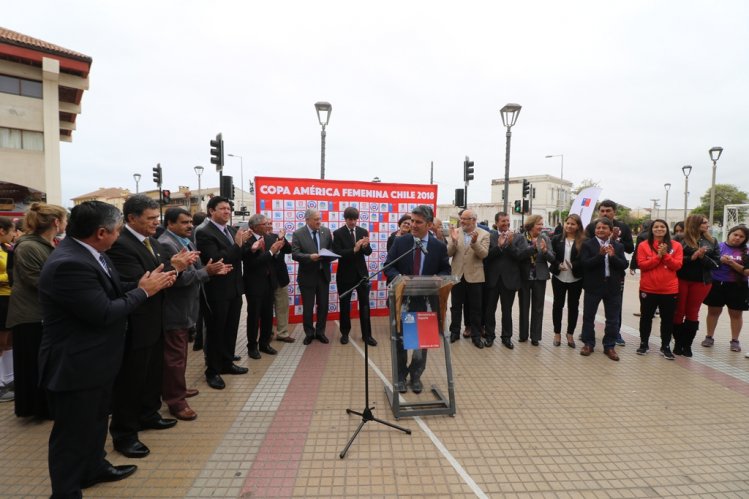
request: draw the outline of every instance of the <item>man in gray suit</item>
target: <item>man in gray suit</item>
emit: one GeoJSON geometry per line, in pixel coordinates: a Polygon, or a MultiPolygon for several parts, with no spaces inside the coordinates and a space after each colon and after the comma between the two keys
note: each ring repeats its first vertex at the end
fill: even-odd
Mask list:
{"type": "Polygon", "coordinates": [[[486,346],[491,346],[496,338],[496,316],[497,304],[501,299],[501,340],[503,345],[510,349],[514,348],[511,338],[513,326],[512,321],[512,309],[516,293],[523,283],[520,271],[520,262],[528,247],[527,239],[520,234],[513,233],[510,229],[510,216],[506,213],[500,212],[495,215],[497,230],[490,233],[490,246],[488,254],[485,260],[487,293],[487,305],[485,321],[486,329],[486,346]]]}
{"type": "Polygon", "coordinates": [[[309,345],[314,338],[327,345],[329,341],[325,334],[326,323],[328,310],[329,286],[331,278],[330,259],[319,254],[322,249],[332,250],[332,235],[328,228],[322,226],[320,211],[308,208],[305,212],[305,225],[294,232],[292,239],[292,259],[298,262],[297,281],[300,287],[303,306],[303,325],[305,333],[304,345],[309,345]],[[313,327],[313,316],[315,304],[317,304],[317,322],[313,327]]]}
{"type": "MultiPolygon", "coordinates": [[[[204,266],[199,259],[180,274],[180,279],[165,294],[163,309],[164,325],[164,356],[162,390],[162,398],[169,408],[171,414],[181,420],[195,420],[198,414],[187,404],[186,399],[197,395],[198,389],[187,389],[185,377],[189,330],[195,326],[199,310],[203,284],[213,275],[224,275],[232,270],[232,266],[223,263],[223,259],[216,262],[210,260],[204,266]]],[[[195,251],[195,246],[191,239],[193,230],[192,217],[184,208],[170,208],[165,212],[164,221],[166,229],[158,240],[165,255],[170,258],[184,250],[195,251]]]]}

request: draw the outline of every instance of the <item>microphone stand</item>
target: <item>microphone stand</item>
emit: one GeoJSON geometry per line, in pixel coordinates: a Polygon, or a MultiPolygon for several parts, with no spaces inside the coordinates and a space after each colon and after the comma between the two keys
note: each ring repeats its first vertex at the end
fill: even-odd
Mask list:
{"type": "MultiPolygon", "coordinates": [[[[344,458],[348,450],[366,423],[372,421],[382,424],[410,435],[411,430],[374,417],[372,410],[375,408],[369,406],[369,383],[368,360],[368,344],[365,340],[364,345],[365,361],[364,365],[365,377],[365,407],[361,412],[350,409],[346,409],[347,414],[361,416],[362,420],[343,450],[338,456],[342,459],[344,458]]],[[[362,277],[360,281],[352,288],[339,295],[339,297],[345,297],[351,294],[357,288],[361,285],[369,282],[379,274],[392,266],[406,256],[412,254],[416,248],[416,244],[412,249],[406,252],[379,270],[367,276],[362,277]]]]}

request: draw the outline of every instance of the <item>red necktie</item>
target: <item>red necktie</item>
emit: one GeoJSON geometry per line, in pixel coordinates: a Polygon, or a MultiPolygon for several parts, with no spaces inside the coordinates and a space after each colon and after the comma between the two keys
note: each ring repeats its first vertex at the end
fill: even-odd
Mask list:
{"type": "Polygon", "coordinates": [[[419,247],[416,247],[414,251],[413,262],[413,270],[412,274],[415,275],[420,275],[421,259],[421,251],[419,247]]]}

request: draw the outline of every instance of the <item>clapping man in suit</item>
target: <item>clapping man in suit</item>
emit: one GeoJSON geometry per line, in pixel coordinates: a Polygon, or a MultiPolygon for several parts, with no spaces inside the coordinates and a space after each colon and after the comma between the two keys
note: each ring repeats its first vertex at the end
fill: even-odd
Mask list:
{"type": "MultiPolygon", "coordinates": [[[[389,252],[384,265],[386,266],[414,248],[412,257],[407,256],[402,258],[384,272],[390,280],[400,275],[450,275],[451,270],[446,245],[429,232],[433,222],[433,211],[431,207],[426,205],[417,205],[411,212],[412,219],[411,232],[396,238],[389,252]],[[426,248],[427,252],[422,252],[421,247],[426,248]]],[[[414,393],[420,393],[423,388],[420,378],[426,366],[427,349],[413,350],[411,364],[407,366],[407,353],[403,346],[402,335],[399,334],[396,347],[397,353],[398,379],[394,388],[401,393],[406,393],[406,378],[409,373],[411,377],[410,387],[414,393]]],[[[426,303],[409,303],[410,311],[420,310],[425,311],[429,308],[440,316],[439,303],[437,299],[431,299],[426,303]]]]}
{"type": "MultiPolygon", "coordinates": [[[[345,224],[333,233],[333,252],[340,255],[337,268],[336,281],[339,294],[355,287],[358,300],[360,325],[363,339],[369,346],[376,346],[377,342],[372,336],[371,329],[369,296],[371,283],[362,281],[368,274],[365,256],[371,255],[372,249],[369,244],[369,233],[366,229],[357,226],[359,215],[359,209],[352,207],[347,207],[343,212],[345,224]]],[[[351,305],[351,292],[344,297],[340,297],[340,310],[341,344],[348,344],[351,327],[350,311],[351,305]]]]}
{"type": "Polygon", "coordinates": [[[451,289],[451,307],[450,342],[459,340],[464,306],[468,308],[472,342],[478,348],[484,348],[484,343],[481,337],[481,316],[482,288],[485,279],[483,261],[488,253],[490,238],[487,231],[477,227],[477,216],[472,210],[466,209],[461,213],[460,218],[461,229],[451,227],[447,248],[448,256],[452,257],[451,268],[452,274],[461,280],[451,289]]]}
{"type": "Polygon", "coordinates": [[[272,233],[272,221],[266,218],[267,231],[271,236],[275,236],[279,240],[283,241],[281,248],[274,256],[273,261],[273,266],[276,276],[276,283],[277,287],[273,290],[274,296],[274,306],[277,332],[275,340],[292,344],[296,339],[290,335],[288,329],[289,305],[289,288],[290,280],[285,256],[291,253],[291,245],[286,238],[286,233],[283,228],[277,235],[272,233]]]}
{"type": "Polygon", "coordinates": [[[252,235],[243,246],[242,253],[244,286],[247,303],[247,341],[249,357],[253,359],[261,359],[260,352],[270,355],[274,355],[278,353],[270,344],[272,333],[274,290],[278,287],[274,262],[274,257],[281,251],[285,241],[274,235],[267,234],[269,229],[266,216],[261,214],[254,214],[249,218],[248,225],[252,231],[252,235]]]}
{"type": "MultiPolygon", "coordinates": [[[[164,361],[162,391],[162,398],[167,405],[171,414],[180,420],[193,420],[197,418],[197,414],[189,405],[185,399],[198,395],[198,389],[187,389],[185,375],[188,350],[188,338],[190,329],[195,327],[203,292],[202,285],[215,275],[224,275],[233,269],[221,261],[215,262],[209,260],[205,266],[197,259],[184,270],[174,286],[165,292],[164,305],[164,361]]],[[[169,208],[164,215],[164,222],[166,229],[158,239],[164,254],[169,259],[184,250],[195,251],[195,246],[191,239],[193,230],[192,217],[188,211],[183,208],[169,208]]]]}
{"type": "Polygon", "coordinates": [[[304,344],[309,345],[314,338],[323,343],[330,342],[325,334],[329,297],[329,286],[331,278],[330,259],[319,254],[322,249],[332,250],[332,235],[329,229],[321,225],[321,216],[319,211],[314,209],[306,209],[305,214],[305,225],[294,232],[292,239],[292,259],[298,262],[297,281],[300,287],[303,305],[303,324],[305,335],[304,344]],[[313,325],[313,316],[315,308],[317,304],[317,323],[313,325]]]}
{"type": "Polygon", "coordinates": [[[205,339],[206,359],[206,368],[205,373],[207,384],[213,389],[223,389],[226,385],[220,374],[238,375],[247,373],[249,369],[234,364],[234,352],[242,305],[243,285],[241,269],[241,259],[242,247],[250,235],[250,231],[246,229],[235,230],[229,226],[231,214],[231,206],[227,197],[215,196],[207,202],[208,218],[196,230],[196,245],[204,265],[211,261],[222,261],[226,264],[231,265],[234,270],[224,275],[216,275],[204,285],[207,304],[205,321],[207,330],[205,339]]]}
{"type": "Polygon", "coordinates": [[[174,272],[162,272],[162,264],[131,282],[121,282],[119,274],[104,253],[118,239],[122,223],[122,214],[112,205],[97,201],[88,201],[73,208],[67,229],[67,235],[45,263],[39,278],[40,299],[43,315],[44,327],[39,356],[41,385],[46,389],[54,424],[50,435],[48,459],[53,498],[82,497],[81,489],[103,482],[120,480],[134,473],[137,467],[133,465],[114,466],[105,459],[106,453],[104,449],[113,382],[121,366],[126,338],[125,334],[128,315],[164,288],[174,284],[174,272]]]}
{"type": "MultiPolygon", "coordinates": [[[[163,362],[163,313],[164,293],[150,297],[132,313],[128,319],[127,339],[123,363],[114,385],[110,431],[115,449],[127,457],[143,458],[151,452],[138,438],[138,431],[145,429],[167,429],[176,425],[177,419],[165,419],[160,415],[163,362]]],[[[180,273],[198,258],[197,252],[184,250],[168,259],[154,236],[159,223],[159,203],[145,195],[130,196],[123,206],[125,226],[107,254],[124,280],[133,282],[146,272],[153,271],[162,263],[180,273]]]]}

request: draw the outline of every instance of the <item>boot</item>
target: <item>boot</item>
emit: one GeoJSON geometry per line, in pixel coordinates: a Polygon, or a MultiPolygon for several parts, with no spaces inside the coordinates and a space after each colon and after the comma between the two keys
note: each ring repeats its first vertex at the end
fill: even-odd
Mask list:
{"type": "Polygon", "coordinates": [[[699,328],[699,322],[686,320],[684,324],[683,333],[683,351],[682,355],[686,357],[692,357],[692,353],[691,346],[699,328]]]}
{"type": "Polygon", "coordinates": [[[673,324],[673,330],[672,335],[674,339],[674,344],[673,355],[683,355],[683,336],[684,324],[673,324]]]}

